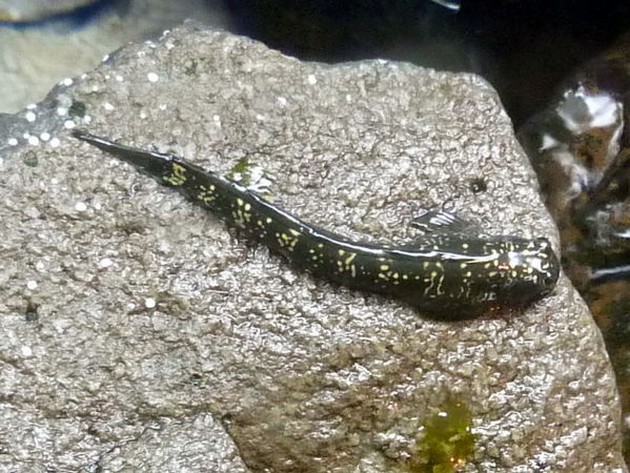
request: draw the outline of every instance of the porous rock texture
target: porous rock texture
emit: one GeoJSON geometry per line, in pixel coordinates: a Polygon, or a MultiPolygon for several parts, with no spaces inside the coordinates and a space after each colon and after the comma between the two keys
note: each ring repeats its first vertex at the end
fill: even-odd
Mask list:
{"type": "Polygon", "coordinates": [[[536,181],[495,92],[477,76],[435,72],[407,64],[378,61],[333,65],[299,62],[246,38],[187,24],[153,42],[126,46],[93,71],[52,91],[38,107],[0,118],[0,334],[0,471],[313,472],[402,472],[423,433],[422,423],[455,395],[471,410],[475,453],[460,469],[465,472],[624,472],[618,434],[619,406],[613,377],[600,335],[581,299],[563,275],[552,295],[524,310],[456,322],[436,321],[397,301],[351,291],[312,278],[264,250],[235,239],[216,218],[121,162],[70,137],[68,130],[74,126],[138,147],[172,152],[223,174],[244,158],[273,177],[274,202],[306,220],[359,240],[402,243],[413,238],[415,230],[406,224],[424,210],[441,206],[483,226],[490,233],[558,237],[538,194],[536,181]]]}

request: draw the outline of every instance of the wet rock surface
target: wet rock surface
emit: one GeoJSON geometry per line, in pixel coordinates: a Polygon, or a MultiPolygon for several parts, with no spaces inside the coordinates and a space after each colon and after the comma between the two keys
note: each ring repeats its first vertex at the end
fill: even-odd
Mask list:
{"type": "Polygon", "coordinates": [[[368,241],[409,241],[415,233],[406,223],[423,210],[442,205],[495,233],[558,238],[537,192],[535,178],[492,89],[475,76],[438,73],[406,64],[377,61],[331,66],[296,61],[244,38],[187,25],[153,43],[126,47],[92,73],[56,89],[37,107],[0,119],[0,220],[6,222],[0,243],[3,266],[0,276],[0,364],[0,465],[10,471],[76,470],[101,467],[104,472],[135,468],[163,442],[181,457],[177,467],[156,455],[149,471],[385,472],[405,468],[422,433],[423,421],[452,395],[465,400],[472,417],[474,454],[460,471],[625,471],[619,447],[619,411],[614,380],[600,335],[581,299],[563,275],[554,294],[521,313],[490,315],[466,322],[447,323],[429,319],[403,304],[329,285],[294,270],[265,251],[233,239],[218,220],[120,162],[72,139],[66,130],[76,125],[135,146],[174,152],[216,172],[227,172],[244,156],[273,176],[275,200],[285,209],[336,232],[368,241]]]}
{"type": "Polygon", "coordinates": [[[627,369],[630,358],[630,129],[628,112],[630,105],[630,34],[626,34],[612,47],[582,67],[567,80],[547,109],[536,116],[519,131],[519,137],[538,172],[547,204],[560,230],[562,245],[563,265],[570,278],[586,300],[603,334],[616,373],[622,401],[624,421],[624,445],[626,457],[630,454],[630,382],[627,369]]]}

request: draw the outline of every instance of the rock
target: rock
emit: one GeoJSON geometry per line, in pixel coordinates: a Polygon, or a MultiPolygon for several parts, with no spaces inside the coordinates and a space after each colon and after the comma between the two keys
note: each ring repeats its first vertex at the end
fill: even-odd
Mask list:
{"type": "Polygon", "coordinates": [[[182,0],[175,2],[168,0],[151,0],[99,1],[91,8],[70,12],[74,8],[91,3],[85,0],[0,0],[0,21],[36,22],[28,25],[9,26],[0,24],[0,43],[2,47],[0,58],[0,90],[12,92],[0,94],[0,112],[11,113],[16,112],[28,104],[39,102],[54,85],[67,78],[96,67],[104,55],[132,41],[140,41],[157,36],[163,31],[189,17],[216,27],[226,25],[228,21],[219,3],[205,0],[182,0]]]}
{"type": "Polygon", "coordinates": [[[276,203],[306,220],[358,239],[402,242],[414,237],[406,222],[423,210],[441,205],[483,225],[487,232],[551,237],[557,244],[556,232],[538,194],[534,174],[518,144],[495,92],[477,76],[436,72],[401,63],[370,61],[332,66],[297,61],[247,39],[186,24],[157,41],[126,47],[94,71],[53,91],[38,107],[0,119],[0,172],[3,270],[0,292],[0,393],[0,464],[6,470],[137,469],[163,442],[182,459],[176,464],[156,457],[146,471],[237,471],[235,450],[251,472],[404,472],[410,457],[418,464],[416,441],[422,438],[424,422],[453,396],[463,400],[472,418],[474,453],[460,471],[527,472],[626,471],[619,448],[619,406],[612,372],[598,332],[584,304],[563,274],[554,294],[520,313],[491,315],[455,324],[429,319],[401,303],[336,287],[296,271],[280,260],[231,237],[219,220],[124,164],[71,138],[67,131],[74,126],[142,148],[170,151],[225,174],[243,157],[272,175],[276,203]]]}

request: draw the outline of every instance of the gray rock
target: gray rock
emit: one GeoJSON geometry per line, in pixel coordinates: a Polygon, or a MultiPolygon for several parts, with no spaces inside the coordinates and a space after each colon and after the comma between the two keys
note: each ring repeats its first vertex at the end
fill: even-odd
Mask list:
{"type": "Polygon", "coordinates": [[[0,291],[0,461],[2,471],[169,471],[240,471],[236,450],[251,472],[402,472],[427,419],[453,394],[464,399],[472,412],[476,454],[460,471],[525,472],[626,472],[620,452],[618,397],[601,337],[581,299],[563,275],[554,294],[521,313],[494,315],[454,324],[428,319],[404,304],[330,285],[295,271],[263,249],[233,239],[218,220],[119,161],[71,138],[66,129],[74,124],[131,145],[174,152],[204,166],[226,173],[243,156],[271,174],[277,203],[309,221],[357,239],[402,242],[414,236],[407,222],[422,210],[443,205],[497,233],[558,237],[538,194],[535,179],[494,90],[476,76],[433,72],[407,64],[373,61],[332,66],[300,62],[247,39],[185,25],[155,42],[126,47],[97,69],[69,85],[56,88],[43,103],[0,121],[1,256],[0,291]],[[488,190],[474,193],[471,182],[483,177],[488,190]]]}
{"type": "Polygon", "coordinates": [[[0,112],[14,113],[28,104],[40,101],[55,84],[89,69],[96,67],[104,55],[132,41],[140,41],[157,36],[164,30],[190,17],[213,26],[224,26],[229,23],[227,15],[222,9],[221,2],[210,0],[132,0],[113,2],[100,2],[103,7],[98,14],[78,26],[76,18],[50,18],[49,16],[92,2],[84,0],[0,0],[0,20],[11,21],[39,21],[39,25],[31,25],[27,28],[15,28],[0,24],[0,90],[9,92],[0,94],[0,112]]]}

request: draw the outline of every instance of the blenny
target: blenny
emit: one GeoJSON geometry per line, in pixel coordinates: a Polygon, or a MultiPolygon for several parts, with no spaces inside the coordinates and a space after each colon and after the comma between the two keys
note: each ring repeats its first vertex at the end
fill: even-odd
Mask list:
{"type": "Polygon", "coordinates": [[[411,224],[424,230],[424,234],[408,246],[391,246],[357,242],[310,224],[283,210],[239,182],[205,170],[176,156],[132,148],[79,130],[73,132],[74,136],[129,163],[167,186],[174,187],[190,200],[215,212],[242,236],[266,245],[272,252],[283,256],[296,267],[326,280],[354,289],[383,294],[406,302],[426,314],[452,318],[464,318],[506,307],[521,307],[550,293],[554,287],[559,273],[559,263],[549,241],[544,238],[528,239],[512,236],[490,236],[478,231],[461,219],[443,211],[430,211],[415,219],[411,224]]]}

